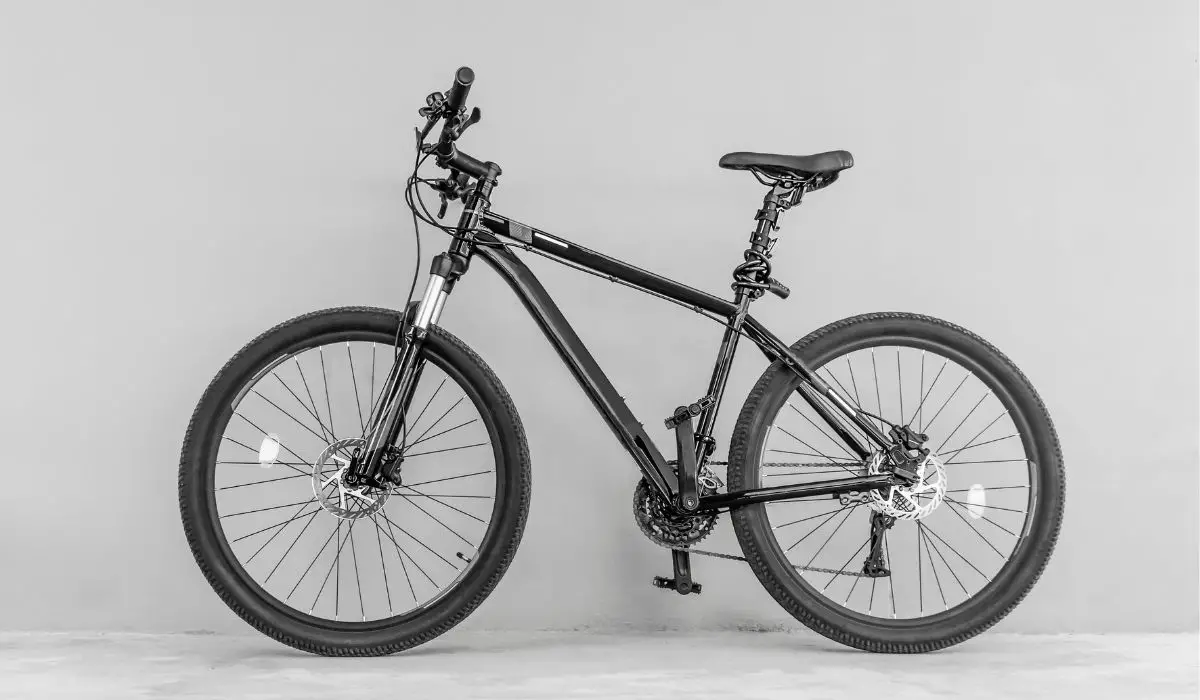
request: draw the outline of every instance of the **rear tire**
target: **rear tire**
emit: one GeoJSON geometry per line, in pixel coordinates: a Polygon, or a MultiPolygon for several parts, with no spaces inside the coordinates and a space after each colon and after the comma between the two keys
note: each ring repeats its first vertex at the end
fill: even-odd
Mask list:
{"type": "MultiPolygon", "coordinates": [[[[809,628],[841,644],[874,652],[911,653],[940,649],[965,641],[997,623],[1024,598],[1044,570],[1056,542],[1064,509],[1065,478],[1058,438],[1045,406],[1025,376],[1001,352],[970,332],[935,318],[899,313],[876,313],[842,320],[815,331],[791,347],[815,372],[844,356],[849,366],[851,353],[881,346],[937,352],[969,370],[1003,405],[1021,437],[1030,481],[1025,527],[1016,532],[1012,552],[991,581],[959,603],[926,615],[924,599],[919,617],[893,619],[886,616],[884,603],[876,603],[874,584],[886,580],[889,590],[898,579],[856,579],[870,584],[873,613],[860,612],[826,594],[818,574],[801,572],[777,539],[782,528],[769,520],[765,503],[734,510],[732,520],[743,553],[762,585],[785,610],[809,628]]],[[[729,491],[762,486],[765,446],[772,426],[800,383],[798,376],[776,363],[764,373],[747,398],[734,430],[729,453],[729,491]]],[[[963,467],[947,466],[947,481],[960,487],[990,471],[975,471],[963,480],[963,467]]],[[[941,507],[976,528],[963,516],[980,517],[962,504],[942,503],[941,507]]],[[[894,528],[909,527],[921,549],[921,531],[910,521],[899,520],[894,528]]],[[[863,391],[863,407],[874,412],[876,395],[863,391]]],[[[888,553],[891,576],[905,575],[888,553]]],[[[861,565],[862,558],[850,557],[848,569],[861,565]]],[[[895,364],[899,384],[900,349],[895,364]]],[[[901,398],[901,424],[907,413],[901,398]]],[[[943,569],[947,587],[955,585],[943,569]]],[[[891,615],[895,617],[896,601],[893,597],[891,615]]],[[[923,580],[910,574],[907,582],[923,580]]]]}
{"type": "MultiPolygon", "coordinates": [[[[216,594],[240,617],[262,633],[295,648],[322,655],[369,656],[388,654],[416,646],[439,636],[466,618],[495,589],[517,550],[528,513],[531,480],[528,447],[521,422],[507,392],[482,359],[458,339],[438,327],[430,328],[423,350],[423,358],[461,388],[468,407],[473,404],[493,449],[495,489],[481,499],[494,496],[493,510],[475,552],[466,565],[456,559],[452,548],[448,557],[461,571],[445,589],[422,605],[413,592],[414,609],[392,615],[393,598],[402,589],[394,579],[388,592],[387,611],[369,622],[366,608],[359,622],[355,604],[363,606],[363,587],[360,579],[357,600],[348,592],[341,618],[324,619],[283,600],[266,591],[268,585],[250,574],[226,536],[214,489],[214,474],[222,443],[236,404],[277,366],[277,361],[319,347],[350,348],[350,342],[370,343],[372,364],[376,345],[392,350],[400,313],[383,309],[354,307],[320,311],[290,320],[264,333],[239,351],[214,378],[194,411],[183,445],[178,486],[182,523],[195,560],[216,594]]],[[[327,531],[336,524],[339,533],[356,520],[342,521],[318,507],[309,521],[320,519],[327,531]]],[[[357,577],[359,561],[375,554],[376,539],[367,538],[354,554],[354,572],[357,577]]],[[[384,544],[392,535],[369,530],[374,517],[361,527],[381,540],[378,554],[388,588],[384,544]]],[[[403,567],[402,544],[420,553],[411,540],[401,540],[394,555],[403,567]]],[[[285,471],[283,476],[269,481],[312,481],[285,471]]],[[[409,499],[398,491],[390,497],[403,506],[409,499]]],[[[301,414],[307,423],[326,407],[318,402],[316,414],[301,414]]],[[[299,448],[298,461],[311,460],[310,451],[299,448]]],[[[441,466],[444,455],[438,455],[433,466],[441,466]]],[[[344,589],[353,588],[347,575],[344,589]]],[[[344,566],[337,561],[339,578],[344,566]]],[[[411,552],[408,567],[414,566],[411,552]]]]}

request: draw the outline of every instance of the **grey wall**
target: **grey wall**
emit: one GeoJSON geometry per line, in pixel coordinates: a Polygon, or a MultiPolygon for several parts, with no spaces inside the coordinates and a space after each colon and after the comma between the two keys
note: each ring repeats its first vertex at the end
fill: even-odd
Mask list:
{"type": "MultiPolygon", "coordinates": [[[[790,301],[761,301],[756,313],[789,338],[846,315],[875,310],[917,310],[964,324],[1002,348],[1037,385],[1058,424],[1069,472],[1067,519],[1056,557],[1033,595],[1002,626],[1009,631],[1195,630],[1197,607],[1197,58],[1195,2],[456,3],[452,14],[427,3],[5,3],[0,10],[0,233],[3,237],[5,498],[0,511],[0,628],[245,629],[208,589],[185,548],[174,499],[178,450],[193,404],[214,372],[245,341],[276,322],[312,309],[345,304],[397,305],[406,291],[414,247],[400,191],[409,169],[415,109],[463,63],[478,71],[473,98],[486,115],[463,146],[505,166],[496,209],[619,257],[720,293],[744,244],[761,191],[751,177],[715,167],[724,151],[851,149],[858,165],[786,219],[775,267],[795,291],[790,301]]],[[[534,456],[534,505],[524,544],[508,577],[471,623],[486,626],[777,624],[786,620],[744,566],[699,562],[706,595],[686,600],[650,589],[649,576],[667,572],[668,557],[637,534],[628,506],[636,472],[532,324],[493,275],[481,271],[456,291],[443,322],[489,360],[522,411],[534,456]]],[[[648,426],[704,388],[719,333],[705,320],[635,293],[534,260],[535,268],[648,426]]],[[[742,353],[721,424],[722,453],[736,408],[762,367],[754,353],[742,353]]]]}

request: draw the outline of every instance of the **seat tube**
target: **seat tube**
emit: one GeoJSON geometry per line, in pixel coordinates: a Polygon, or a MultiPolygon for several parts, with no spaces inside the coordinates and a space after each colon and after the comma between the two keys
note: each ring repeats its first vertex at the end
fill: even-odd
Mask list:
{"type": "Polygon", "coordinates": [[[697,462],[701,467],[714,450],[716,442],[712,435],[718,410],[721,404],[739,339],[741,330],[751,298],[739,290],[735,301],[738,305],[738,311],[730,320],[724,333],[710,382],[707,395],[713,399],[713,403],[701,412],[696,435],[697,462]]]}

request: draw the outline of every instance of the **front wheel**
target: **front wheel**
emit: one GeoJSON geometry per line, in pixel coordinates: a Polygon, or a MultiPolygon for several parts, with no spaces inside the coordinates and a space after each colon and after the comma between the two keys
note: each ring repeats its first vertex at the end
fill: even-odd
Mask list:
{"type": "MultiPolygon", "coordinates": [[[[749,506],[733,512],[732,520],[745,557],[768,592],[801,623],[838,642],[868,651],[910,653],[934,650],[960,643],[997,623],[1020,602],[1043,572],[1059,533],[1064,504],[1065,480],[1059,441],[1043,403],[1023,374],[1001,352],[967,330],[927,316],[880,312],[835,322],[803,338],[791,348],[825,381],[859,409],[878,417],[877,426],[885,435],[893,424],[927,434],[931,457],[921,485],[910,492],[810,498],[749,506]]],[[[729,491],[863,475],[879,466],[875,459],[859,460],[796,392],[801,378],[776,362],[759,380],[743,407],[730,444],[729,491]]]]}
{"type": "Polygon", "coordinates": [[[496,586],[516,551],[526,519],[530,490],[530,466],[525,434],[510,398],[488,366],[456,337],[431,327],[418,357],[419,372],[401,440],[393,449],[400,455],[397,484],[385,489],[345,483],[341,478],[363,445],[364,426],[379,398],[395,357],[399,313],[380,309],[345,308],[313,313],[279,325],[248,344],[214,378],[194,412],[183,447],[179,475],[179,499],[184,530],[197,563],[214,590],[234,612],[260,631],[295,648],[327,655],[380,655],[405,649],[435,638],[465,618],[496,586]]]}

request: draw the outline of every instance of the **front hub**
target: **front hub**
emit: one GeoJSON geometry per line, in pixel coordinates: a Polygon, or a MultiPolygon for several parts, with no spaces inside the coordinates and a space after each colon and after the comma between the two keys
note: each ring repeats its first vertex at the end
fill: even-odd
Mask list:
{"type": "Polygon", "coordinates": [[[361,483],[351,483],[346,477],[350,478],[354,452],[361,449],[365,441],[359,438],[341,440],[330,444],[319,456],[315,462],[312,477],[314,496],[323,509],[341,519],[350,520],[371,516],[382,508],[389,495],[388,489],[380,489],[361,483]]]}

